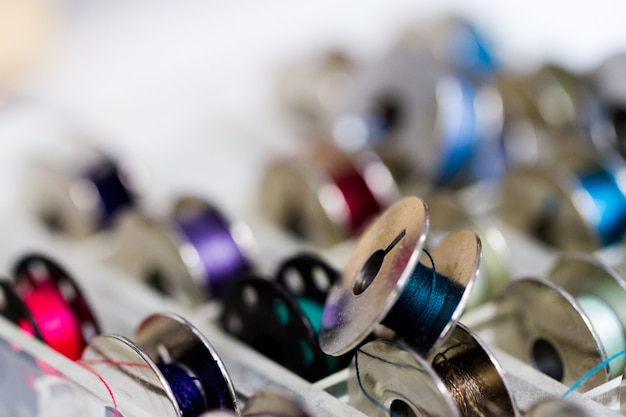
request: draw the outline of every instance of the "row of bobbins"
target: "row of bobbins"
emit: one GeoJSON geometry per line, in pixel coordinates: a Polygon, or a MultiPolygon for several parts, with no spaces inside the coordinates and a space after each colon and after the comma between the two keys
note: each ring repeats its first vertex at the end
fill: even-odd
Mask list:
{"type": "MultiPolygon", "coordinates": [[[[33,254],[24,257],[16,264],[14,283],[2,282],[2,316],[11,321],[23,331],[36,337],[60,353],[86,366],[103,380],[112,395],[123,393],[152,415],[166,415],[186,417],[198,416],[209,410],[229,410],[238,416],[240,412],[232,383],[220,358],[206,338],[192,325],[180,316],[169,313],[151,315],[138,326],[134,341],[118,335],[101,333],[87,302],[73,279],[57,264],[46,256],[33,254]]],[[[298,417],[310,415],[303,410],[296,400],[281,392],[268,391],[259,393],[251,398],[244,409],[244,415],[287,415],[298,417]]],[[[23,402],[17,401],[13,410],[30,410],[27,415],[38,415],[36,393],[32,392],[23,402]]],[[[29,377],[43,377],[47,372],[44,365],[35,365],[29,377]]],[[[34,389],[25,374],[21,394],[30,392],[34,389]]],[[[15,376],[13,383],[20,384],[19,372],[8,368],[7,373],[15,376]]],[[[118,410],[112,396],[113,415],[124,415],[123,410],[118,410]]],[[[54,398],[50,398],[46,406],[54,406],[54,398]]]]}
{"type": "Polygon", "coordinates": [[[431,251],[423,251],[429,227],[428,208],[418,197],[407,197],[394,204],[375,220],[359,238],[342,272],[340,281],[331,289],[325,304],[320,335],[320,344],[325,353],[339,355],[356,348],[350,367],[349,402],[368,415],[400,415],[407,416],[430,415],[517,415],[517,408],[503,376],[503,370],[484,344],[466,328],[457,322],[465,308],[477,273],[481,254],[480,238],[471,231],[461,230],[448,234],[431,251]],[[372,332],[388,336],[383,339],[371,338],[372,332]],[[380,332],[382,325],[393,333],[380,332]]]}

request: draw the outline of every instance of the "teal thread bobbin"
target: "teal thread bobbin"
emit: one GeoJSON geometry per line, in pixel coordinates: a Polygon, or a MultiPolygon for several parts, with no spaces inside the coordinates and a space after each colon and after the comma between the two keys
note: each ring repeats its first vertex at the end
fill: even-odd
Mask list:
{"type": "Polygon", "coordinates": [[[450,233],[430,252],[422,251],[429,228],[428,210],[424,202],[416,197],[408,197],[401,200],[385,211],[363,234],[355,246],[342,272],[341,281],[331,289],[325,305],[320,336],[320,345],[323,351],[331,355],[341,355],[358,346],[379,324],[383,324],[407,341],[416,349],[424,353],[443,341],[450,333],[465,308],[470,291],[477,274],[481,253],[480,239],[475,233],[465,230],[450,233]]]}

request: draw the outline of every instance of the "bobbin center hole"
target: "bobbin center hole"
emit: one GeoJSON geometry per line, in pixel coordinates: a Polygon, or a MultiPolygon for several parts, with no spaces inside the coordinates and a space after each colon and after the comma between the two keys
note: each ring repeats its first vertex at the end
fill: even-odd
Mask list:
{"type": "Polygon", "coordinates": [[[533,365],[541,372],[558,381],[562,381],[564,376],[564,364],[558,351],[552,343],[542,338],[538,338],[533,344],[531,349],[532,361],[533,365]]]}
{"type": "Polygon", "coordinates": [[[416,413],[410,406],[409,404],[402,400],[398,399],[393,399],[389,407],[390,415],[396,417],[420,417],[416,413]]]}

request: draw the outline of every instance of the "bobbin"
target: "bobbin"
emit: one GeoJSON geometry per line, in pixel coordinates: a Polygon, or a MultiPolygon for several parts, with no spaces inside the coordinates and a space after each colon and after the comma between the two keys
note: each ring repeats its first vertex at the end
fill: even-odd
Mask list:
{"type": "Polygon", "coordinates": [[[231,334],[261,353],[309,381],[316,381],[327,376],[349,362],[349,358],[332,358],[324,354],[319,346],[318,335],[321,316],[321,305],[318,314],[320,318],[311,317],[314,307],[311,303],[302,304],[284,288],[275,282],[256,276],[251,275],[240,279],[230,288],[223,302],[223,309],[220,319],[223,328],[231,334]]]}
{"type": "Polygon", "coordinates": [[[624,167],[601,164],[595,159],[595,155],[590,155],[587,160],[581,160],[577,165],[570,168],[560,165],[547,166],[521,167],[509,171],[503,178],[499,191],[497,212],[504,221],[515,228],[530,235],[548,245],[566,250],[591,251],[620,241],[626,231],[626,189],[622,183],[626,171],[624,167]]]}
{"type": "Polygon", "coordinates": [[[134,402],[149,414],[167,417],[190,417],[184,415],[179,405],[173,388],[164,374],[161,363],[175,363],[196,381],[195,385],[204,399],[204,409],[199,411],[197,415],[214,408],[233,411],[239,416],[239,410],[231,380],[220,358],[206,338],[190,323],[178,315],[171,313],[162,313],[149,316],[140,324],[136,332],[136,342],[115,334],[102,334],[93,339],[83,354],[82,363],[94,370],[110,387],[113,393],[122,392],[132,398],[134,402]]]}
{"type": "Polygon", "coordinates": [[[318,246],[329,246],[340,242],[360,231],[374,216],[396,199],[398,192],[391,174],[379,158],[370,152],[363,152],[356,155],[349,156],[329,143],[321,141],[316,143],[299,158],[276,160],[266,168],[262,181],[259,202],[262,213],[274,223],[302,238],[309,240],[318,246]]]}
{"type": "MultiPolygon", "coordinates": [[[[449,285],[459,289],[460,295],[455,305],[450,306],[449,317],[444,317],[443,327],[439,329],[429,329],[436,333],[435,340],[423,340],[423,345],[413,347],[425,352],[442,342],[450,333],[464,309],[477,274],[481,255],[481,245],[479,237],[471,231],[463,230],[448,234],[430,253],[426,259],[422,252],[429,229],[428,210],[424,202],[416,197],[406,197],[387,209],[360,237],[343,269],[340,283],[331,289],[325,304],[320,340],[321,349],[332,356],[342,354],[354,348],[394,311],[419,264],[423,262],[423,266],[431,265],[435,271],[428,278],[441,274],[449,285]]],[[[410,322],[416,318],[405,318],[410,322]]],[[[423,325],[416,322],[413,327],[423,325]]],[[[411,335],[420,338],[422,334],[411,335]]]]}
{"type": "Polygon", "coordinates": [[[415,416],[515,416],[517,408],[506,382],[503,369],[484,344],[460,323],[445,342],[432,351],[424,358],[401,341],[379,340],[371,341],[358,349],[349,369],[348,387],[349,403],[368,416],[386,417],[390,415],[415,416]]]}
{"type": "Polygon", "coordinates": [[[346,91],[351,85],[353,81],[353,74],[356,69],[355,64],[346,51],[337,48],[333,48],[289,63],[279,70],[277,81],[277,95],[282,107],[297,118],[297,122],[306,126],[315,128],[325,122],[330,114],[334,114],[346,91]]]}
{"type": "Polygon", "coordinates": [[[503,168],[499,152],[502,123],[502,104],[497,90],[488,84],[477,84],[440,62],[418,42],[408,37],[401,41],[379,61],[356,72],[354,86],[348,93],[343,107],[336,116],[333,125],[333,140],[341,148],[351,152],[366,147],[373,147],[401,184],[418,179],[448,185],[462,185],[474,180],[499,176],[503,168]]]}
{"type": "Polygon", "coordinates": [[[427,246],[433,246],[437,241],[437,234],[442,234],[461,228],[465,228],[475,231],[481,237],[482,249],[482,255],[480,268],[469,298],[467,308],[473,308],[494,297],[508,283],[510,276],[508,269],[508,263],[512,256],[511,251],[504,236],[491,217],[483,213],[471,213],[461,202],[457,195],[449,192],[441,191],[429,195],[426,199],[429,208],[431,232],[426,243],[427,246]]]}
{"type": "Polygon", "coordinates": [[[329,289],[340,279],[340,273],[323,260],[318,256],[312,253],[303,252],[290,257],[280,264],[277,270],[276,277],[276,282],[296,297],[304,297],[321,304],[325,302],[329,289]]]}
{"type": "Polygon", "coordinates": [[[257,417],[274,417],[278,416],[283,417],[311,417],[314,415],[305,410],[302,404],[295,398],[291,395],[276,389],[265,389],[256,393],[247,401],[242,414],[257,417]]]}
{"type": "Polygon", "coordinates": [[[93,148],[82,145],[79,149],[73,149],[65,162],[55,161],[36,161],[29,173],[28,191],[28,204],[33,212],[50,230],[61,232],[76,238],[82,238],[104,229],[110,228],[118,215],[136,206],[136,193],[125,168],[119,165],[118,161],[93,148]]]}
{"type": "Polygon", "coordinates": [[[4,302],[0,304],[0,313],[25,331],[30,333],[71,359],[79,358],[88,341],[96,334],[100,332],[99,326],[92,312],[86,299],[77,285],[68,273],[59,265],[42,254],[29,254],[18,260],[14,268],[14,281],[12,285],[6,282],[0,282],[0,290],[4,302]],[[42,311],[44,317],[55,322],[54,324],[39,322],[35,319],[39,316],[37,309],[52,307],[41,304],[47,300],[37,292],[49,290],[59,296],[59,307],[67,308],[67,311],[42,311]],[[46,338],[61,330],[76,334],[65,334],[63,340],[58,339],[58,334],[53,340],[46,338]],[[67,319],[75,323],[75,327],[63,330],[58,328],[61,322],[66,324],[67,319]],[[72,316],[63,318],[54,315],[64,313],[72,316]]]}
{"type": "Polygon", "coordinates": [[[245,225],[238,223],[229,223],[220,211],[213,205],[199,198],[188,196],[178,200],[168,221],[160,221],[139,213],[129,213],[121,217],[117,227],[119,243],[115,261],[134,277],[147,282],[158,290],[190,305],[197,305],[211,298],[220,298],[228,284],[250,268],[248,253],[252,244],[251,234],[245,225]]]}
{"type": "MultiPolygon", "coordinates": [[[[537,278],[524,278],[514,281],[506,288],[497,302],[499,311],[492,327],[495,345],[532,365],[549,376],[567,385],[571,385],[604,360],[626,347],[626,339],[624,335],[626,286],[619,274],[590,255],[580,254],[567,254],[556,263],[549,275],[549,280],[537,278]]],[[[621,373],[625,362],[621,356],[584,381],[580,386],[580,390],[587,390],[608,381],[621,373]]]]}
{"type": "Polygon", "coordinates": [[[610,57],[600,64],[589,76],[590,92],[587,96],[586,107],[584,113],[586,126],[594,143],[602,153],[614,157],[618,155],[623,161],[626,157],[626,90],[624,86],[624,71],[626,67],[626,54],[619,53],[610,57]]]}

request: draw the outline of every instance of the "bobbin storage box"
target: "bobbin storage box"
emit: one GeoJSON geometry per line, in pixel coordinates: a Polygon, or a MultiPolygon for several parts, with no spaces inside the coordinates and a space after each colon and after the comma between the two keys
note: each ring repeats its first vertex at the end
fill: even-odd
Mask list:
{"type": "MultiPolygon", "coordinates": [[[[5,184],[0,224],[5,232],[0,247],[4,275],[17,256],[36,247],[54,257],[71,271],[95,310],[104,330],[131,337],[139,322],[156,311],[174,311],[191,321],[212,343],[223,360],[242,403],[263,388],[274,387],[294,395],[316,416],[364,416],[346,403],[348,373],[344,370],[311,384],[229,336],[219,328],[215,302],[190,308],[155,293],[108,262],[111,241],[99,238],[76,241],[51,236],[35,223],[16,196],[30,192],[20,181],[22,172],[29,169],[29,157],[69,133],[63,123],[88,125],[100,144],[143,162],[153,176],[148,201],[152,211],[161,212],[173,197],[192,190],[217,200],[231,218],[243,218],[257,226],[258,214],[252,198],[257,191],[255,178],[276,148],[287,147],[293,133],[262,97],[265,92],[271,62],[308,46],[308,26],[292,12],[314,6],[277,4],[246,4],[217,6],[196,2],[186,8],[160,2],[113,4],[68,0],[64,4],[78,20],[71,23],[69,46],[59,53],[67,60],[23,91],[33,91],[33,100],[25,99],[24,107],[0,116],[0,139],[7,152],[0,152],[2,180],[5,184]],[[250,47],[250,31],[262,22],[277,22],[278,13],[286,7],[293,13],[292,32],[306,35],[290,37],[278,23],[272,35],[256,32],[256,40],[264,47],[250,47]],[[235,29],[218,34],[211,29],[224,27],[224,22],[235,29]],[[233,63],[230,56],[243,51],[244,57],[233,63]],[[58,108],[69,108],[72,115],[59,115],[58,108]],[[204,41],[208,44],[202,53],[195,47],[204,41]],[[243,79],[245,88],[234,88],[243,79]]],[[[149,415],[125,390],[109,391],[107,382],[85,363],[73,362],[19,331],[0,317],[0,416],[113,416],[117,410],[126,417],[149,415]]],[[[379,7],[390,13],[386,18],[378,7],[361,4],[341,5],[320,3],[313,10],[312,22],[327,22],[334,9],[348,20],[341,28],[360,27],[365,20],[371,31],[356,42],[381,50],[390,36],[380,28],[393,32],[399,21],[395,14],[405,16],[413,7],[391,3],[379,7]],[[377,17],[360,21],[358,16],[377,17]]],[[[522,414],[539,399],[560,396],[567,388],[501,351],[494,349],[522,414]]],[[[258,227],[257,239],[269,248],[278,248],[264,260],[292,252],[271,228],[258,227]]],[[[608,407],[576,393],[568,397],[581,405],[592,416],[619,415],[608,407]]],[[[474,330],[494,316],[494,308],[489,304],[460,320],[474,330]]],[[[517,262],[536,265],[541,261],[535,252],[516,255],[517,262]]],[[[329,44],[341,30],[324,30],[324,40],[329,44]]],[[[345,253],[327,253],[338,265],[345,261],[345,253]]],[[[611,395],[619,391],[619,380],[604,387],[611,395]]],[[[488,329],[479,334],[489,346],[494,340],[488,329]]],[[[596,392],[595,398],[616,400],[596,392]]],[[[529,265],[517,265],[519,272],[529,265]]]]}

